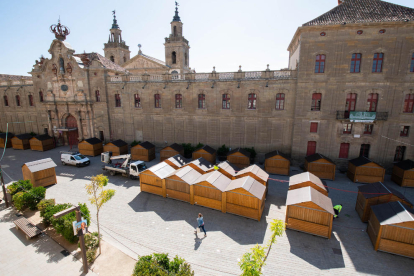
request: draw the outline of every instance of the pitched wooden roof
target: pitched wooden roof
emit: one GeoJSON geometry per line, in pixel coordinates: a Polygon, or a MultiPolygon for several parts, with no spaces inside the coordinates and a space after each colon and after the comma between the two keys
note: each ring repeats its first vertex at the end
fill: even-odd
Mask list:
{"type": "Polygon", "coordinates": [[[239,168],[227,161],[223,161],[217,165],[219,168],[224,170],[231,175],[234,176],[238,173],[236,172],[239,171],[239,168]]]}
{"type": "Polygon", "coordinates": [[[286,156],[286,155],[281,152],[277,150],[276,150],[269,152],[265,154],[265,159],[267,159],[277,155],[279,155],[289,160],[286,156]]]}
{"type": "Polygon", "coordinates": [[[20,140],[24,140],[31,139],[33,136],[27,133],[26,134],[22,134],[16,135],[14,136],[16,137],[20,140]]]}
{"type": "Polygon", "coordinates": [[[371,209],[374,213],[378,220],[381,225],[386,225],[402,223],[407,222],[414,222],[414,210],[410,208],[398,201],[397,201],[371,206],[371,209]]]}
{"type": "Polygon", "coordinates": [[[255,165],[251,165],[239,171],[236,175],[240,175],[251,172],[253,174],[257,176],[264,181],[267,181],[269,177],[269,174],[267,173],[262,169],[258,166],[254,164],[255,165]]]}
{"type": "Polygon", "coordinates": [[[196,150],[195,152],[199,150],[204,150],[209,153],[211,154],[215,154],[216,152],[216,150],[215,150],[209,146],[207,145],[205,145],[201,148],[196,150]]]}
{"type": "Polygon", "coordinates": [[[344,2],[318,17],[302,25],[305,26],[334,25],[349,23],[362,23],[383,22],[410,21],[414,20],[414,9],[378,0],[345,0],[344,2]]]}
{"type": "Polygon", "coordinates": [[[38,135],[32,138],[35,138],[40,141],[49,140],[47,139],[52,139],[52,137],[47,134],[41,134],[43,135],[38,135]]]}
{"type": "Polygon", "coordinates": [[[207,171],[213,168],[213,164],[201,157],[197,159],[190,162],[190,163],[195,165],[204,171],[207,171]]]}
{"type": "Polygon", "coordinates": [[[356,166],[362,166],[366,164],[371,163],[371,162],[376,164],[378,165],[380,165],[363,156],[361,156],[359,157],[348,161],[351,163],[356,166]]]}
{"type": "Polygon", "coordinates": [[[226,191],[230,191],[238,188],[242,188],[257,198],[262,199],[264,194],[266,190],[266,186],[262,184],[253,178],[249,176],[248,176],[237,179],[233,180],[232,180],[225,190],[226,191]]]}
{"type": "Polygon", "coordinates": [[[184,150],[183,146],[176,143],[174,143],[162,149],[163,150],[168,147],[169,147],[178,152],[182,151],[184,150]]]}
{"type": "Polygon", "coordinates": [[[331,199],[311,187],[305,187],[293,190],[289,190],[287,196],[286,205],[293,205],[302,203],[307,202],[312,202],[333,215],[334,215],[333,207],[331,199]]]}
{"type": "Polygon", "coordinates": [[[120,139],[117,140],[109,142],[118,147],[122,147],[123,146],[128,145],[126,142],[120,139]]]}
{"type": "Polygon", "coordinates": [[[190,166],[186,166],[186,167],[181,168],[173,174],[180,178],[185,182],[190,185],[194,184],[195,182],[201,175],[200,173],[191,167],[190,166]]]}
{"type": "Polygon", "coordinates": [[[224,175],[218,171],[213,171],[211,172],[210,172],[200,176],[195,182],[195,183],[199,183],[205,181],[209,183],[221,191],[224,192],[230,183],[232,181],[224,175]]]}
{"type": "Polygon", "coordinates": [[[148,150],[149,149],[156,148],[154,147],[156,146],[151,143],[147,141],[141,143],[138,145],[148,150]]]}
{"type": "Polygon", "coordinates": [[[313,174],[309,172],[304,172],[290,177],[289,182],[289,186],[292,186],[300,184],[304,182],[311,182],[326,191],[329,192],[328,188],[324,186],[327,186],[322,182],[323,181],[313,174]]]}
{"type": "Polygon", "coordinates": [[[392,194],[408,202],[412,205],[412,203],[401,193],[385,184],[381,182],[376,182],[374,183],[367,184],[359,186],[358,185],[358,189],[366,199],[392,194]]]}
{"type": "Polygon", "coordinates": [[[92,145],[98,144],[103,142],[99,139],[95,137],[93,137],[91,138],[85,139],[86,142],[92,145]]]}
{"type": "Polygon", "coordinates": [[[43,159],[35,161],[25,163],[25,164],[32,173],[35,172],[47,169],[52,168],[57,166],[51,158],[46,158],[44,159],[43,159]]]}
{"type": "Polygon", "coordinates": [[[313,154],[309,156],[305,157],[305,160],[307,160],[307,162],[313,162],[321,159],[325,159],[329,162],[333,164],[335,164],[332,160],[325,156],[319,153],[314,153],[316,154],[313,154]]]}
{"type": "Polygon", "coordinates": [[[404,170],[410,170],[414,168],[414,161],[410,160],[411,159],[408,159],[401,161],[398,163],[394,165],[404,170]]]}
{"type": "Polygon", "coordinates": [[[179,154],[176,155],[171,157],[167,159],[169,161],[175,165],[180,168],[181,167],[187,164],[188,162],[188,160],[181,155],[179,154]]]}
{"type": "Polygon", "coordinates": [[[9,139],[15,136],[13,133],[8,132],[6,133],[0,133],[0,138],[5,139],[6,138],[6,134],[7,134],[7,138],[9,139]]]}
{"type": "MultiPolygon", "coordinates": [[[[148,170],[155,174],[155,175],[161,179],[163,179],[171,175],[176,171],[173,167],[168,164],[164,162],[161,162],[147,169],[148,170]]],[[[143,174],[145,172],[144,170],[143,174]]]]}
{"type": "Polygon", "coordinates": [[[249,152],[242,148],[237,148],[233,150],[229,152],[228,152],[227,156],[228,156],[234,153],[239,152],[246,156],[247,157],[251,158],[250,157],[250,152],[249,152]]]}

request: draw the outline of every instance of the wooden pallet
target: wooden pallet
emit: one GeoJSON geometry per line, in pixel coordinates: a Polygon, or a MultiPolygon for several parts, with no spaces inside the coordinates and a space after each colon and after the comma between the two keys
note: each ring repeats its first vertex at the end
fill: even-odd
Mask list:
{"type": "Polygon", "coordinates": [[[14,221],[14,225],[15,224],[17,229],[19,229],[25,233],[26,237],[27,240],[31,240],[30,239],[39,235],[42,233],[39,229],[27,220],[26,218],[22,217],[14,221]]]}

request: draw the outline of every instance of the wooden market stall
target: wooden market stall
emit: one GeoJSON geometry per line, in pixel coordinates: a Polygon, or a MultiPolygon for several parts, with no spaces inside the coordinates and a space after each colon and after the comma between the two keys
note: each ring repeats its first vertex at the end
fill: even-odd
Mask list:
{"type": "Polygon", "coordinates": [[[194,204],[218,210],[225,212],[225,206],[226,202],[225,198],[225,189],[227,188],[231,181],[228,177],[217,171],[213,171],[202,175],[197,179],[193,185],[194,187],[194,204]]]}
{"type": "Polygon", "coordinates": [[[249,166],[250,164],[250,152],[247,151],[241,148],[237,148],[227,153],[227,161],[228,161],[239,168],[240,169],[242,169],[249,166]]]}
{"type": "Polygon", "coordinates": [[[4,147],[8,148],[12,147],[12,143],[11,140],[14,136],[14,134],[12,133],[7,133],[7,136],[6,133],[0,133],[0,148],[4,148],[4,147]],[[7,144],[6,142],[7,139],[7,144]]]}
{"type": "Polygon", "coordinates": [[[144,142],[139,144],[131,148],[131,156],[132,160],[137,160],[144,161],[148,162],[154,159],[155,159],[155,145],[147,141],[144,142]]]}
{"type": "Polygon", "coordinates": [[[286,217],[285,221],[287,224],[286,228],[290,229],[315,235],[330,239],[332,231],[332,225],[334,213],[331,199],[311,187],[304,187],[302,188],[288,191],[286,205],[286,217]]]}
{"type": "Polygon", "coordinates": [[[234,179],[237,173],[240,169],[235,166],[228,161],[224,161],[215,166],[219,168],[218,171],[223,174],[230,179],[234,179]]]}
{"type": "Polygon", "coordinates": [[[269,174],[268,174],[258,166],[254,164],[236,173],[237,174],[233,177],[236,179],[248,176],[252,177],[254,179],[267,187],[268,185],[269,174]]]}
{"type": "Polygon", "coordinates": [[[203,158],[208,161],[212,164],[216,164],[216,155],[217,151],[207,145],[206,145],[201,148],[197,150],[194,151],[192,155],[192,159],[195,160],[199,158],[203,158]]]}
{"type": "Polygon", "coordinates": [[[355,208],[357,212],[360,217],[362,222],[367,222],[370,216],[371,210],[371,206],[395,201],[399,201],[412,207],[413,205],[404,195],[392,188],[386,185],[381,182],[377,182],[364,185],[358,186],[358,192],[356,204],[355,208]]]}
{"type": "Polygon", "coordinates": [[[173,174],[176,170],[165,162],[161,162],[140,173],[139,178],[140,176],[140,188],[141,192],[146,192],[166,197],[165,178],[173,174]]]}
{"type": "Polygon", "coordinates": [[[191,167],[200,173],[203,174],[214,170],[214,165],[202,157],[201,157],[188,163],[184,166],[189,166],[191,167]]]}
{"type": "Polygon", "coordinates": [[[103,151],[106,152],[112,152],[112,156],[116,156],[121,155],[128,154],[128,145],[125,141],[118,139],[119,140],[112,141],[108,143],[103,146],[103,151]]]}
{"type": "Polygon", "coordinates": [[[176,170],[184,166],[188,163],[189,160],[183,157],[182,155],[178,154],[174,156],[167,159],[163,161],[171,166],[176,170]]]}
{"type": "Polygon", "coordinates": [[[317,177],[313,174],[308,172],[303,172],[305,173],[298,174],[290,177],[289,182],[289,190],[299,189],[300,188],[307,187],[311,187],[318,191],[326,196],[328,196],[329,191],[325,184],[317,177]]]}
{"type": "Polygon", "coordinates": [[[290,175],[290,161],[284,154],[277,150],[265,154],[265,170],[267,173],[285,175],[290,175]]]}
{"type": "Polygon", "coordinates": [[[194,196],[193,187],[194,189],[193,183],[202,175],[198,171],[189,166],[187,166],[180,169],[173,174],[165,178],[166,197],[167,197],[187,202],[194,204],[194,196]]]}
{"type": "Polygon", "coordinates": [[[183,146],[176,143],[173,144],[164,148],[160,151],[160,161],[163,161],[178,154],[179,154],[182,156],[184,156],[184,150],[183,146]]]}
{"type": "Polygon", "coordinates": [[[261,183],[252,177],[248,176],[245,176],[237,179],[232,180],[225,190],[226,192],[224,193],[225,199],[221,199],[227,203],[222,207],[226,208],[221,212],[226,212],[257,220],[260,221],[263,211],[265,202],[266,190],[266,186],[261,183]]]}
{"type": "Polygon", "coordinates": [[[373,206],[372,207],[372,211],[368,222],[367,231],[368,234],[376,251],[381,251],[407,257],[414,258],[414,210],[399,202],[391,202],[389,203],[373,206]]]}
{"type": "Polygon", "coordinates": [[[40,151],[46,151],[55,148],[55,143],[54,138],[48,135],[49,134],[44,134],[42,135],[38,135],[34,137],[32,137],[29,141],[31,150],[40,151]]]}
{"type": "Polygon", "coordinates": [[[391,179],[396,183],[401,186],[406,187],[414,187],[414,161],[408,159],[400,162],[394,165],[391,179]]]}
{"type": "Polygon", "coordinates": [[[349,160],[347,173],[347,177],[354,182],[369,183],[380,182],[384,182],[385,170],[383,167],[367,158],[363,156],[361,156],[355,159],[349,160]]]}
{"type": "Polygon", "coordinates": [[[19,149],[23,150],[30,149],[30,140],[33,136],[29,134],[19,134],[21,135],[17,135],[12,138],[11,141],[13,149],[19,149]]]}
{"type": "Polygon", "coordinates": [[[57,181],[55,169],[56,165],[51,158],[43,159],[31,162],[25,163],[22,167],[22,172],[24,180],[30,180],[33,186],[33,187],[46,186],[52,185],[57,183],[57,181]]]}
{"type": "Polygon", "coordinates": [[[78,148],[80,153],[87,156],[95,156],[100,155],[103,151],[103,142],[99,139],[95,137],[91,138],[89,138],[82,141],[78,144],[78,148]]]}
{"type": "Polygon", "coordinates": [[[316,153],[309,156],[305,157],[305,164],[304,166],[306,171],[310,172],[320,178],[323,179],[335,180],[335,174],[336,166],[334,162],[330,159],[323,155],[318,153],[316,153]]]}

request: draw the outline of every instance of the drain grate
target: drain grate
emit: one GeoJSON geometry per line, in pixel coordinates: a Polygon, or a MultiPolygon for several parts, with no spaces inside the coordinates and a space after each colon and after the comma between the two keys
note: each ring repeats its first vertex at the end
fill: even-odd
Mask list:
{"type": "Polygon", "coordinates": [[[70,252],[67,250],[62,250],[60,253],[66,257],[70,255],[70,252]]]}
{"type": "Polygon", "coordinates": [[[333,248],[332,249],[334,254],[338,255],[342,255],[342,253],[341,249],[333,248]]]}

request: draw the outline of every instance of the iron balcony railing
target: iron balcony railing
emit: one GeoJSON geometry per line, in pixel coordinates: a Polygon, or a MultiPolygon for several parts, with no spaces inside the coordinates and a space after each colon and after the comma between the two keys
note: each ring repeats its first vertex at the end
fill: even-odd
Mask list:
{"type": "Polygon", "coordinates": [[[339,120],[351,120],[351,118],[354,120],[363,122],[364,120],[368,121],[372,121],[372,119],[375,121],[386,121],[388,118],[388,112],[374,112],[354,111],[337,111],[336,115],[336,119],[339,120]],[[371,117],[364,117],[365,114],[367,114],[371,117]]]}

